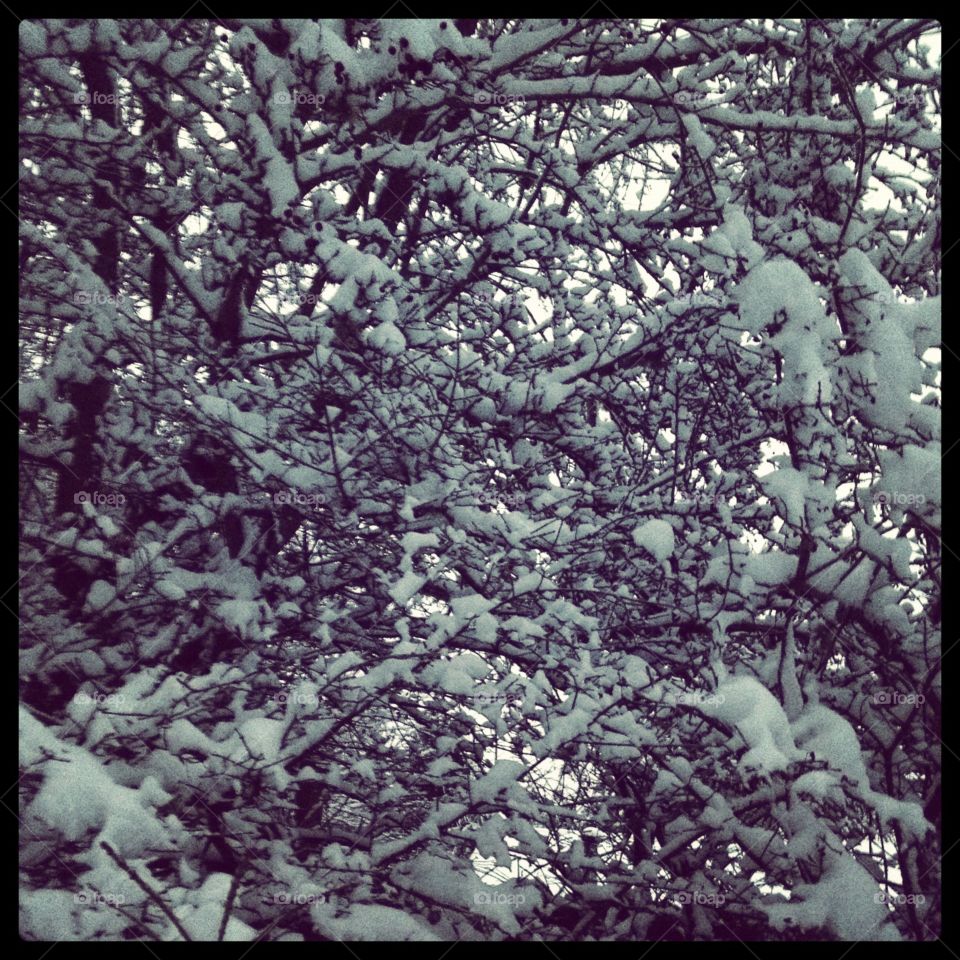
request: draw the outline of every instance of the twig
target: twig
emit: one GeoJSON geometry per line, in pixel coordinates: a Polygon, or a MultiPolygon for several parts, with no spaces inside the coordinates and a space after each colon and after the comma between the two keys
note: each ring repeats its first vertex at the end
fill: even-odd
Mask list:
{"type": "Polygon", "coordinates": [[[224,906],[223,914],[218,932],[217,941],[223,941],[229,917],[234,904],[239,885],[240,875],[240,870],[233,876],[227,899],[224,906]]]}
{"type": "Polygon", "coordinates": [[[163,900],[120,856],[108,843],[102,840],[100,845],[114,861],[150,898],[162,911],[173,924],[184,940],[190,942],[191,938],[178,919],[163,900]]]}

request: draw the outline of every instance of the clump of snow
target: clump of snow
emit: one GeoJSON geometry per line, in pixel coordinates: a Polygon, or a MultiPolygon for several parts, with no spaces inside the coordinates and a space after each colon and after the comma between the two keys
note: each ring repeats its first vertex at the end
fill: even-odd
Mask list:
{"type": "Polygon", "coordinates": [[[270,763],[274,762],[279,754],[281,741],[285,728],[284,721],[261,717],[254,717],[244,722],[239,729],[239,734],[245,746],[242,754],[236,758],[240,763],[248,758],[270,763]]]}
{"type": "Polygon", "coordinates": [[[415,595],[428,580],[425,576],[417,574],[412,569],[406,571],[400,579],[388,591],[392,599],[399,605],[403,605],[415,595]]]}
{"type": "Polygon", "coordinates": [[[855,98],[855,102],[859,113],[864,123],[870,126],[874,121],[874,113],[876,109],[876,102],[873,90],[868,85],[862,89],[857,91],[855,98]]]}
{"type": "Polygon", "coordinates": [[[46,49],[46,33],[42,24],[25,19],[19,23],[19,35],[20,49],[26,57],[36,58],[42,56],[46,49]]]}
{"type": "Polygon", "coordinates": [[[879,893],[879,886],[850,852],[829,850],[822,875],[815,884],[799,884],[793,888],[790,902],[785,904],[767,904],[765,908],[771,923],[779,931],[791,926],[803,929],[824,928],[841,940],[853,941],[902,940],[879,893]]]}
{"type": "Polygon", "coordinates": [[[939,345],[941,341],[941,296],[937,295],[918,302],[898,305],[898,311],[906,330],[911,332],[917,354],[920,355],[928,349],[939,345]]]}
{"type": "Polygon", "coordinates": [[[554,379],[550,379],[545,384],[542,391],[540,403],[540,407],[544,412],[548,413],[552,412],[563,403],[569,395],[575,391],[576,387],[576,383],[562,383],[554,379]]]}
{"type": "Polygon", "coordinates": [[[834,327],[827,318],[813,283],[799,265],[783,257],[758,264],[737,287],[734,297],[740,307],[740,315],[746,329],[756,336],[766,333],[770,344],[782,356],[783,380],[780,389],[781,400],[788,403],[805,404],[828,403],[832,395],[832,383],[826,363],[826,354],[835,336],[834,327]]]}
{"type": "Polygon", "coordinates": [[[788,582],[796,573],[798,561],[797,557],[786,552],[777,550],[772,550],[757,554],[750,553],[744,567],[745,572],[755,584],[768,587],[780,585],[788,582]]]}
{"type": "MultiPolygon", "coordinates": [[[[177,901],[171,911],[193,941],[217,941],[226,903],[234,878],[225,873],[215,872],[210,874],[198,889],[186,889],[180,888],[171,892],[170,898],[177,901]]],[[[226,924],[223,937],[225,941],[248,941],[254,939],[256,930],[232,915],[226,924]]],[[[182,935],[172,922],[167,923],[161,938],[166,941],[182,941],[182,935]]]]}
{"type": "Polygon", "coordinates": [[[276,147],[272,136],[260,115],[253,113],[247,117],[248,130],[254,143],[255,157],[266,165],[263,182],[272,204],[272,212],[275,217],[280,217],[286,209],[299,199],[300,191],[292,166],[285,160],[276,147]]]}
{"type": "Polygon", "coordinates": [[[850,248],[840,259],[839,266],[845,281],[851,292],[843,307],[859,351],[846,364],[852,376],[870,385],[870,393],[860,408],[862,415],[872,424],[897,432],[902,431],[909,420],[912,405],[911,395],[921,392],[921,366],[914,343],[916,315],[904,310],[891,287],[862,251],[850,248]]]}
{"type": "Polygon", "coordinates": [[[74,914],[77,909],[77,902],[74,894],[64,890],[43,889],[34,890],[20,889],[20,909],[21,929],[25,932],[29,931],[31,937],[52,941],[84,939],[79,934],[77,920],[74,914]]]}
{"type": "Polygon", "coordinates": [[[899,453],[893,450],[879,450],[878,455],[882,475],[873,494],[875,500],[884,504],[894,518],[901,519],[906,509],[923,518],[938,530],[941,524],[941,458],[939,442],[931,441],[924,447],[905,443],[899,453]]]}
{"type": "Polygon", "coordinates": [[[866,780],[867,774],[862,758],[859,740],[851,725],[842,717],[822,704],[808,704],[792,728],[797,745],[804,753],[813,754],[817,759],[826,761],[857,784],[866,780]]]}
{"type": "Polygon", "coordinates": [[[646,549],[659,563],[673,555],[675,548],[675,540],[673,528],[668,522],[660,519],[653,519],[635,528],[632,535],[635,544],[639,547],[646,549]]]}
{"type": "Polygon", "coordinates": [[[89,607],[93,610],[101,610],[108,606],[116,598],[116,591],[112,585],[103,580],[96,580],[91,586],[87,595],[86,602],[89,607]]]}
{"type": "Polygon", "coordinates": [[[475,693],[477,688],[476,681],[485,677],[489,672],[489,667],[478,655],[466,653],[447,660],[442,660],[429,664],[423,672],[424,679],[428,685],[441,689],[448,693],[462,695],[475,693]]]}
{"type": "Polygon", "coordinates": [[[317,931],[329,939],[341,941],[437,941],[441,938],[433,933],[425,923],[398,909],[380,904],[368,903],[349,904],[345,909],[336,904],[319,901],[312,904],[311,912],[317,931]]]}
{"type": "Polygon", "coordinates": [[[154,777],[147,777],[137,790],[118,784],[100,759],[81,747],[60,742],[26,711],[20,708],[21,751],[26,755],[41,746],[55,757],[44,765],[44,781],[30,807],[31,813],[60,831],[67,840],[78,841],[94,830],[99,833],[98,839],[109,842],[124,856],[135,856],[152,846],[161,847],[168,841],[170,826],[157,818],[154,808],[170,801],[172,797],[161,789],[154,777]]]}
{"type": "Polygon", "coordinates": [[[398,355],[406,349],[406,341],[400,329],[392,321],[384,320],[368,334],[368,342],[375,347],[390,355],[398,355]]]}
{"type": "Polygon", "coordinates": [[[472,870],[445,858],[424,853],[394,871],[393,878],[398,885],[433,902],[449,906],[454,914],[468,912],[494,924],[503,932],[512,935],[519,934],[523,928],[523,920],[543,905],[539,892],[532,884],[508,880],[498,884],[485,883],[472,870]]]}
{"type": "Polygon", "coordinates": [[[790,729],[787,717],[781,705],[769,690],[753,677],[735,676],[720,682],[713,697],[706,698],[697,706],[703,713],[735,727],[749,749],[741,760],[741,766],[768,772],[783,770],[799,757],[790,729]]]}
{"type": "Polygon", "coordinates": [[[791,467],[782,467],[762,477],[759,482],[767,496],[778,501],[783,506],[785,519],[794,526],[800,526],[805,521],[808,504],[812,506],[811,526],[816,526],[816,515],[831,504],[831,499],[823,484],[812,481],[806,474],[791,467]]]}
{"type": "Polygon", "coordinates": [[[217,613],[226,625],[238,631],[240,635],[246,638],[255,636],[261,617],[261,607],[259,602],[251,600],[236,599],[222,601],[217,607],[217,613]]]}
{"type": "Polygon", "coordinates": [[[701,247],[707,254],[701,257],[701,263],[704,268],[722,275],[733,276],[738,264],[750,269],[763,259],[763,248],[753,240],[750,222],[740,208],[728,202],[724,209],[724,218],[722,223],[702,241],[701,247]]]}
{"type": "Polygon", "coordinates": [[[716,143],[703,129],[699,117],[692,114],[687,114],[681,117],[690,142],[703,161],[708,159],[716,149],[716,143]]]}
{"type": "MultiPolygon", "coordinates": [[[[836,781],[844,777],[864,802],[873,807],[883,823],[895,818],[908,831],[921,840],[933,828],[925,818],[919,805],[915,803],[900,801],[872,789],[856,731],[844,717],[820,703],[809,703],[791,727],[798,749],[804,754],[827,763],[836,781]]],[[[809,781],[804,785],[809,789],[812,785],[809,781]]],[[[824,785],[822,781],[817,786],[822,790],[824,785]]],[[[793,788],[799,789],[799,782],[793,788]]]]}

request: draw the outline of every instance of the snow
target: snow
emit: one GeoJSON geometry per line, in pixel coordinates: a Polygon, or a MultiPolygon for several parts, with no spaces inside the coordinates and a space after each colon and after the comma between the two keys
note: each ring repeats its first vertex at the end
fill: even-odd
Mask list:
{"type": "Polygon", "coordinates": [[[867,780],[866,770],[862,759],[859,739],[849,723],[833,711],[820,704],[809,704],[793,726],[793,733],[798,747],[806,753],[811,753],[818,759],[826,761],[857,784],[867,780]]]}
{"type": "Polygon", "coordinates": [[[245,638],[252,638],[256,636],[261,618],[261,601],[238,599],[224,600],[217,605],[217,614],[227,626],[231,627],[237,631],[239,635],[245,638]]]}
{"type": "Polygon", "coordinates": [[[451,694],[460,695],[471,695],[477,692],[477,681],[485,677],[489,672],[489,666],[476,654],[461,654],[450,659],[433,662],[426,667],[423,674],[427,684],[451,694]]]}
{"type": "Polygon", "coordinates": [[[454,616],[461,622],[477,617],[496,606],[496,601],[490,600],[479,594],[472,594],[453,598],[450,605],[454,616]]]}
{"type": "Polygon", "coordinates": [[[924,518],[936,528],[940,529],[942,500],[941,487],[941,450],[939,442],[930,442],[924,448],[908,442],[904,444],[900,452],[892,450],[882,450],[878,453],[881,475],[873,496],[890,510],[892,516],[899,518],[908,510],[924,518]]]}
{"type": "Polygon", "coordinates": [[[827,318],[815,287],[799,265],[787,259],[779,258],[758,264],[736,288],[735,299],[740,307],[740,316],[746,330],[758,337],[764,332],[783,358],[783,383],[780,389],[781,398],[785,402],[805,404],[828,403],[832,396],[832,381],[826,365],[826,357],[835,336],[834,328],[827,318]]]}
{"type": "Polygon", "coordinates": [[[775,471],[765,476],[759,481],[766,495],[779,501],[785,512],[785,519],[794,526],[802,526],[805,519],[805,507],[808,489],[808,479],[805,474],[791,467],[781,467],[775,471]]]}
{"type": "Polygon", "coordinates": [[[905,331],[912,331],[912,337],[917,354],[921,355],[928,349],[939,346],[941,342],[941,296],[937,295],[913,303],[899,304],[897,310],[905,331]]]}
{"type": "Polygon", "coordinates": [[[392,879],[401,888],[435,903],[447,905],[456,913],[467,911],[495,924],[506,935],[516,935],[522,933],[524,918],[533,916],[533,911],[544,906],[538,891],[532,884],[509,880],[499,883],[486,883],[476,876],[472,868],[429,853],[423,853],[393,872],[392,879]]]}
{"type": "Polygon", "coordinates": [[[889,922],[889,912],[879,896],[880,887],[848,851],[837,852],[835,848],[827,853],[825,869],[815,884],[799,884],[794,887],[789,904],[774,904],[765,906],[767,914],[776,929],[784,930],[788,925],[802,929],[824,927],[838,939],[846,941],[873,941],[880,940],[901,941],[901,937],[893,924],[889,922]]]}
{"type": "Polygon", "coordinates": [[[47,941],[75,940],[82,939],[79,933],[77,920],[74,915],[77,910],[75,895],[65,890],[39,889],[35,890],[20,890],[20,914],[22,927],[29,931],[33,937],[47,941]]]}
{"type": "Polygon", "coordinates": [[[28,57],[36,58],[42,56],[46,50],[46,33],[42,24],[24,19],[19,23],[19,42],[22,53],[28,57]]]}
{"type": "Polygon", "coordinates": [[[21,391],[25,604],[21,648],[22,938],[79,940],[182,937],[126,870],[148,881],[197,940],[215,939],[232,888],[237,890],[227,939],[501,940],[555,937],[548,898],[567,905],[588,941],[646,934],[652,914],[678,918],[692,938],[723,939],[730,909],[769,940],[793,921],[811,936],[896,937],[937,923],[938,901],[915,911],[876,898],[936,863],[936,836],[922,806],[935,789],[940,520],[940,193],[937,47],[922,53],[915,24],[862,19],[806,34],[791,21],[574,20],[485,20],[466,38],[455,22],[414,18],[369,20],[248,18],[188,35],[138,22],[35,19],[20,23],[24,352],[21,391]],[[849,58],[879,49],[850,99],[801,67],[806,47],[849,58]],[[218,343],[216,318],[239,267],[260,281],[237,343],[218,343]],[[88,54],[102,58],[119,83],[115,128],[81,102],[92,79],[76,66],[88,54]],[[120,273],[104,271],[97,222],[81,222],[94,175],[123,248],[120,273]],[[123,505],[60,509],[56,476],[69,466],[87,490],[123,491],[123,505]],[[194,442],[206,437],[238,493],[223,495],[194,479],[194,442]],[[300,524],[284,545],[266,523],[285,495],[300,524]],[[104,411],[89,419],[82,397],[99,371],[111,382],[104,411]],[[138,90],[168,116],[176,157],[142,110],[138,90]],[[272,888],[321,895],[298,912],[267,901],[272,888]],[[132,919],[75,891],[120,893],[132,919]],[[926,703],[878,703],[877,692],[925,692],[926,703]],[[237,866],[210,840],[220,813],[237,866]],[[867,166],[857,195],[860,119],[867,124],[867,166]],[[156,301],[155,252],[169,267],[165,297],[156,301]],[[381,214],[399,183],[400,221],[381,214]],[[726,912],[694,899],[724,891],[726,912]],[[925,115],[897,107],[922,96],[925,115]]]}
{"type": "Polygon", "coordinates": [[[439,547],[440,543],[439,536],[435,533],[407,532],[401,538],[400,543],[405,554],[410,555],[421,549],[439,547]]]}
{"type": "Polygon", "coordinates": [[[234,758],[241,762],[248,757],[267,763],[272,763],[277,759],[286,725],[283,721],[271,719],[264,717],[254,717],[244,722],[238,730],[242,741],[246,745],[242,755],[234,758]]]}
{"type": "Polygon", "coordinates": [[[639,547],[647,550],[658,562],[662,562],[673,555],[675,548],[675,540],[673,528],[667,521],[659,519],[652,519],[634,529],[632,535],[634,543],[639,547]]]}
{"type": "Polygon", "coordinates": [[[389,593],[394,602],[400,605],[407,603],[421,588],[427,581],[427,577],[416,573],[412,569],[406,571],[400,579],[390,588],[389,593]]]}
{"type": "Polygon", "coordinates": [[[277,150],[272,135],[259,115],[253,113],[247,116],[248,131],[255,145],[256,157],[265,163],[265,174],[263,182],[272,203],[272,215],[280,218],[286,209],[296,202],[300,197],[300,190],[293,168],[277,150]]]}
{"type": "Polygon", "coordinates": [[[123,856],[135,856],[150,847],[162,847],[171,839],[170,826],[157,819],[154,808],[170,801],[172,797],[163,791],[153,777],[146,777],[137,790],[117,784],[99,758],[80,747],[59,743],[28,712],[20,708],[21,750],[29,754],[39,746],[52,751],[56,758],[45,764],[43,783],[29,808],[31,814],[53,826],[68,840],[79,841],[90,831],[97,831],[99,840],[110,842],[123,856]]]}
{"type": "Polygon", "coordinates": [[[540,408],[546,413],[553,413],[576,389],[576,383],[567,384],[554,380],[548,380],[544,385],[541,396],[540,408]]]}
{"type": "Polygon", "coordinates": [[[855,98],[857,109],[864,123],[871,124],[874,122],[874,113],[876,109],[876,102],[873,91],[868,85],[862,89],[857,91],[855,98]]]}
{"type": "Polygon", "coordinates": [[[750,554],[747,558],[743,568],[744,574],[750,578],[755,584],[766,587],[782,585],[789,582],[796,572],[799,559],[794,555],[783,551],[772,550],[757,554],[750,554]]]}
{"type": "Polygon", "coordinates": [[[725,723],[734,726],[749,748],[741,760],[741,766],[768,772],[783,770],[799,757],[783,707],[772,694],[755,678],[747,676],[735,676],[720,682],[713,697],[706,698],[697,705],[700,711],[725,723]]]}
{"type": "Polygon", "coordinates": [[[699,117],[692,114],[683,114],[682,120],[690,141],[702,160],[707,160],[717,148],[716,142],[703,130],[699,117]]]}
{"type": "Polygon", "coordinates": [[[728,240],[735,252],[743,257],[748,268],[755,266],[763,256],[763,248],[753,240],[752,225],[741,207],[728,201],[724,207],[723,222],[718,229],[728,240]]]}
{"type": "Polygon", "coordinates": [[[159,594],[165,598],[173,601],[182,600],[187,596],[187,592],[180,586],[171,580],[160,580],[155,584],[155,588],[159,594]]]}
{"type": "Polygon", "coordinates": [[[544,590],[555,589],[548,579],[541,573],[535,571],[524,574],[517,579],[513,586],[513,591],[515,596],[534,591],[540,589],[544,590]]]}
{"type": "Polygon", "coordinates": [[[836,798],[839,793],[837,779],[834,775],[827,771],[816,770],[807,772],[796,779],[791,786],[791,793],[798,797],[808,796],[820,800],[825,800],[832,796],[836,798]]]}
{"type": "MultiPolygon", "coordinates": [[[[222,920],[224,906],[220,903],[209,902],[194,906],[186,904],[175,907],[173,913],[190,936],[191,941],[217,941],[222,920]]],[[[257,932],[251,927],[231,915],[228,921],[223,936],[223,941],[250,941],[255,939],[257,932]]],[[[177,941],[184,939],[172,924],[168,922],[163,939],[177,941]]]]}
{"type": "Polygon", "coordinates": [[[398,355],[406,349],[406,341],[400,329],[392,321],[384,320],[368,336],[368,341],[375,347],[390,355],[398,355]]]}
{"type": "MultiPolygon", "coordinates": [[[[876,810],[882,824],[886,825],[891,819],[895,819],[920,842],[934,828],[926,821],[918,804],[894,799],[872,789],[856,731],[844,717],[820,703],[809,703],[792,727],[797,746],[802,752],[826,763],[837,779],[842,777],[852,785],[862,800],[876,810]]],[[[824,785],[822,781],[817,785],[822,789],[824,785]]],[[[799,782],[793,788],[800,789],[799,782]]]]}
{"type": "Polygon", "coordinates": [[[435,941],[442,939],[429,929],[427,924],[396,908],[374,903],[361,903],[349,904],[344,911],[322,901],[313,903],[310,909],[317,931],[329,939],[341,941],[435,941]]]}
{"type": "Polygon", "coordinates": [[[839,266],[852,298],[845,309],[854,328],[858,350],[848,365],[851,372],[857,372],[872,386],[869,399],[859,407],[865,419],[878,426],[897,432],[904,429],[910,417],[911,395],[920,392],[920,365],[914,342],[916,311],[904,310],[893,290],[861,250],[849,249],[840,260],[839,266]]]}
{"type": "Polygon", "coordinates": [[[87,603],[92,610],[101,610],[108,606],[116,598],[116,590],[112,585],[102,580],[97,580],[91,586],[87,595],[87,603]]]}
{"type": "Polygon", "coordinates": [[[570,30],[566,23],[556,23],[538,30],[531,23],[531,29],[516,33],[500,35],[495,43],[489,62],[490,69],[495,72],[502,72],[519,61],[551,46],[570,30]]]}
{"type": "MultiPolygon", "coordinates": [[[[735,256],[741,259],[748,270],[754,267],[763,259],[763,247],[753,239],[753,229],[742,207],[728,201],[723,207],[723,223],[711,234],[711,238],[722,238],[735,256]]],[[[720,273],[730,273],[733,264],[724,263],[718,264],[720,273]]],[[[723,249],[717,252],[724,253],[723,249]]]]}

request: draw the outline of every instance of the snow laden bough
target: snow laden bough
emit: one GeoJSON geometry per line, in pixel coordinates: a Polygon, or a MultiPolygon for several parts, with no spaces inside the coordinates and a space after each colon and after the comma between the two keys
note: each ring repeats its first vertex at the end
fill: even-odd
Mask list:
{"type": "Polygon", "coordinates": [[[782,932],[786,927],[826,929],[840,939],[902,939],[891,922],[878,884],[815,812],[815,802],[829,800],[845,803],[844,790],[877,813],[883,831],[895,820],[904,833],[922,842],[933,829],[917,803],[896,800],[871,788],[858,737],[850,723],[830,708],[811,699],[792,724],[776,697],[753,676],[723,676],[714,693],[702,700],[698,708],[704,714],[732,728],[747,747],[739,762],[746,775],[786,774],[794,763],[817,761],[824,768],[801,774],[789,787],[789,805],[780,809],[780,824],[788,839],[788,852],[795,861],[821,856],[822,870],[818,882],[794,886],[788,903],[774,903],[766,908],[772,925],[782,932]]]}
{"type": "Polygon", "coordinates": [[[824,770],[807,773],[795,780],[791,789],[794,796],[811,796],[818,799],[842,798],[842,786],[875,811],[884,827],[895,819],[907,833],[922,841],[933,826],[924,818],[920,804],[897,800],[872,789],[856,732],[848,721],[830,708],[811,699],[792,724],[777,698],[754,677],[736,675],[723,678],[712,695],[703,699],[699,706],[701,712],[733,728],[748,748],[739,761],[742,770],[767,776],[784,772],[793,764],[806,760],[815,760],[825,765],[824,770]]]}

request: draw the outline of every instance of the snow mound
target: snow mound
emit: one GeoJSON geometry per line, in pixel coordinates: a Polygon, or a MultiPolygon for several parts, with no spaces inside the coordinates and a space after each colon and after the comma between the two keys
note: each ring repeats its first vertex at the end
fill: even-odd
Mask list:
{"type": "Polygon", "coordinates": [[[673,555],[675,547],[674,532],[670,524],[663,520],[655,519],[647,522],[634,530],[632,536],[636,545],[647,550],[657,561],[661,562],[673,555]]]}
{"type": "Polygon", "coordinates": [[[773,694],[754,678],[745,676],[736,676],[720,683],[713,697],[705,699],[700,706],[701,712],[735,728],[749,748],[741,760],[741,766],[767,772],[783,770],[799,757],[785,712],[773,694]]]}

